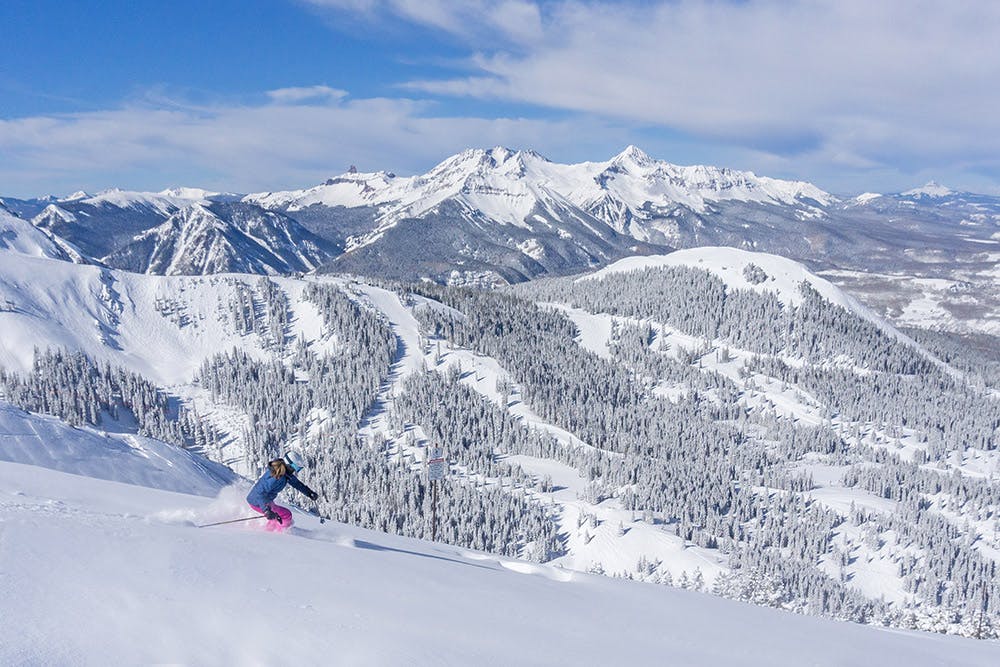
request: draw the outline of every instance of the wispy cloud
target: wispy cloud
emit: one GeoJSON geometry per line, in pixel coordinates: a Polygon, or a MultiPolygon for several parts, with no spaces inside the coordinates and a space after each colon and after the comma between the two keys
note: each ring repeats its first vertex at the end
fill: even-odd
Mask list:
{"type": "Polygon", "coordinates": [[[601,153],[605,140],[621,146],[629,140],[627,134],[615,126],[586,117],[564,120],[458,117],[439,115],[434,105],[408,99],[350,99],[340,92],[320,86],[271,91],[265,103],[255,105],[213,104],[187,105],[183,99],[165,99],[101,111],[0,120],[0,193],[13,196],[40,195],[39,184],[57,193],[114,186],[157,190],[170,185],[195,185],[233,191],[246,191],[309,186],[354,164],[365,170],[392,169],[404,173],[424,170],[450,154],[472,146],[510,145],[578,155],[601,153]]]}
{"type": "MultiPolygon", "coordinates": [[[[699,138],[835,169],[956,170],[960,164],[991,172],[1000,181],[1000,103],[1000,46],[1000,3],[985,0],[951,3],[928,0],[799,0],[627,2],[566,1],[548,2],[420,2],[403,0],[365,2],[365,13],[399,18],[461,36],[470,36],[469,74],[450,78],[423,78],[405,83],[410,93],[506,101],[605,116],[637,124],[667,128],[699,138]],[[480,39],[492,30],[493,40],[480,39]]],[[[336,0],[312,0],[314,4],[347,6],[336,0]]]]}
{"type": "Polygon", "coordinates": [[[428,27],[438,29],[470,42],[481,43],[485,39],[499,43],[531,43],[543,38],[542,13],[538,4],[527,0],[303,0],[308,4],[324,9],[348,11],[375,19],[391,15],[428,27]]]}
{"type": "Polygon", "coordinates": [[[275,102],[291,104],[309,101],[330,100],[338,100],[347,96],[347,92],[324,85],[313,85],[315,86],[281,88],[267,91],[267,96],[275,102]]]}

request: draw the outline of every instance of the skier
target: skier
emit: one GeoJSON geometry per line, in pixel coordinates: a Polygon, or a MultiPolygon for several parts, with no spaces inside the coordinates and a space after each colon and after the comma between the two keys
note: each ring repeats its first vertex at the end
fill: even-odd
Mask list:
{"type": "Polygon", "coordinates": [[[295,452],[290,452],[269,462],[267,470],[252,488],[247,497],[247,501],[251,508],[267,517],[266,530],[283,532],[293,525],[291,510],[273,503],[277,496],[288,484],[313,500],[318,499],[318,494],[303,483],[294,475],[303,468],[301,455],[295,452]]]}

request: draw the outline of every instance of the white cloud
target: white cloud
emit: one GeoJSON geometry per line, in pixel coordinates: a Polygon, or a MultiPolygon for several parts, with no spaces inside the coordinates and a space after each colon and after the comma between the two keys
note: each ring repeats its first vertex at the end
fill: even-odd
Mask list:
{"type": "Polygon", "coordinates": [[[233,191],[269,190],[310,185],[346,170],[351,163],[368,170],[386,169],[406,173],[421,172],[449,155],[469,147],[501,145],[527,147],[580,158],[605,152],[604,141],[620,147],[630,140],[626,133],[611,125],[583,117],[566,120],[452,117],[435,114],[435,106],[413,100],[376,98],[348,100],[334,93],[306,98],[298,93],[273,95],[270,102],[257,105],[187,105],[181,100],[159,99],[156,105],[134,105],[100,111],[0,120],[0,193],[14,197],[118,187],[158,190],[173,185],[194,185],[233,191]]]}
{"type": "Polygon", "coordinates": [[[624,2],[566,0],[545,3],[423,0],[372,0],[368,13],[393,16],[449,32],[469,42],[471,73],[453,78],[414,80],[405,85],[413,93],[508,101],[609,117],[643,126],[667,128],[697,137],[835,168],[956,169],[959,164],[998,173],[1000,148],[1000,41],[1000,3],[984,0],[948,3],[931,0],[799,0],[624,2]]]}
{"type": "Polygon", "coordinates": [[[347,92],[324,85],[315,85],[304,87],[288,87],[267,91],[267,96],[272,100],[278,103],[286,103],[291,104],[308,101],[314,101],[328,99],[336,100],[347,96],[347,92]]]}
{"type": "Polygon", "coordinates": [[[364,169],[422,170],[461,148],[499,144],[533,148],[560,161],[607,158],[627,143],[637,143],[656,156],[681,163],[708,162],[780,177],[807,179],[833,191],[906,189],[932,178],[958,188],[1000,191],[1000,49],[1000,2],[939,3],[928,0],[817,0],[695,1],[606,3],[563,0],[541,4],[522,0],[302,0],[310,4],[378,21],[388,16],[449,34],[468,51],[461,76],[410,81],[404,85],[410,98],[464,97],[511,102],[560,110],[560,118],[447,117],[446,107],[417,99],[352,99],[343,91],[323,85],[280,88],[266,93],[266,102],[255,105],[215,104],[197,107],[163,97],[104,111],[0,120],[0,188],[3,194],[37,194],[113,185],[157,188],[184,183],[222,189],[268,189],[306,185],[354,164],[364,169]]]}

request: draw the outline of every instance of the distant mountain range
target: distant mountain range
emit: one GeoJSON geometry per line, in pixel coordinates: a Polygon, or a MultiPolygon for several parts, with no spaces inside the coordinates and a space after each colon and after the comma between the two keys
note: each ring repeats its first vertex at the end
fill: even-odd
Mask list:
{"type": "Polygon", "coordinates": [[[726,168],[672,165],[631,146],[607,161],[565,165],[552,162],[535,152],[501,148],[468,150],[448,158],[425,174],[404,177],[385,171],[364,174],[353,169],[308,189],[240,195],[184,187],[155,193],[110,190],[94,195],[81,192],[65,198],[0,199],[7,211],[30,222],[76,259],[144,273],[193,274],[225,272],[282,273],[314,270],[447,283],[503,284],[594,269],[626,256],[667,252],[676,248],[722,245],[773,253],[799,260],[845,285],[880,293],[882,311],[902,313],[917,296],[910,290],[902,304],[899,281],[873,278],[873,274],[948,281],[947,285],[932,284],[944,316],[981,320],[997,310],[995,269],[1000,255],[1000,198],[953,191],[934,183],[898,194],[867,193],[851,198],[839,198],[809,183],[768,178],[726,168]],[[960,301],[952,299],[955,289],[964,292],[960,301]]]}

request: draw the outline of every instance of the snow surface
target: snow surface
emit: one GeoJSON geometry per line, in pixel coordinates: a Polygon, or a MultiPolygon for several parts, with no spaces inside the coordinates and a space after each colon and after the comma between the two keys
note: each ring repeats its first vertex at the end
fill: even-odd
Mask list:
{"type": "Polygon", "coordinates": [[[0,208],[0,252],[5,251],[35,257],[44,257],[54,259],[65,259],[67,255],[60,244],[55,239],[27,221],[10,214],[0,208]]]}
{"type": "MultiPolygon", "coordinates": [[[[252,288],[260,276],[163,277],[139,275],[31,257],[7,250],[0,253],[0,364],[20,370],[30,366],[34,344],[51,345],[83,350],[93,357],[139,371],[193,407],[221,432],[229,434],[219,458],[244,473],[240,435],[249,426],[246,415],[236,407],[213,404],[206,392],[190,382],[204,358],[237,347],[260,359],[274,356],[257,334],[239,334],[224,314],[240,283],[252,288]]],[[[670,571],[674,577],[698,567],[709,584],[727,565],[717,551],[700,549],[656,525],[636,520],[614,498],[595,504],[583,499],[586,483],[572,467],[532,457],[508,457],[539,481],[550,476],[555,488],[551,493],[536,493],[542,501],[554,504],[569,551],[555,562],[570,569],[585,570],[599,564],[607,573],[635,573],[639,558],[661,562],[660,572],[670,571]]],[[[444,372],[458,364],[464,372],[462,382],[533,428],[542,429],[571,447],[591,447],[573,434],[544,421],[526,405],[509,372],[494,359],[422,337],[413,309],[448,307],[423,297],[403,303],[396,293],[345,278],[323,278],[341,287],[351,298],[385,316],[399,340],[398,358],[361,430],[369,436],[381,432],[392,446],[421,462],[424,443],[418,430],[394,434],[385,416],[405,377],[424,368],[444,372]],[[506,403],[497,388],[500,379],[513,387],[506,403]],[[409,432],[417,435],[416,443],[408,443],[409,432]]],[[[73,435],[42,435],[18,445],[17,452],[0,458],[99,476],[99,470],[120,468],[114,461],[161,461],[164,452],[142,439],[84,429],[71,430],[73,435]],[[82,440],[64,453],[48,453],[37,442],[82,440]],[[97,461],[89,468],[60,467],[55,461],[92,459],[97,461]]],[[[779,298],[795,299],[801,279],[807,279],[823,294],[821,280],[799,273],[801,265],[768,255],[712,248],[685,252],[692,264],[714,271],[732,286],[779,290],[779,298]],[[760,286],[747,285],[741,269],[751,259],[773,278],[760,286]]],[[[822,423],[822,410],[807,393],[760,375],[741,379],[738,370],[751,353],[730,348],[730,361],[722,362],[713,351],[698,360],[704,372],[721,372],[746,388],[741,401],[752,409],[768,410],[809,423],[822,423]]],[[[858,536],[844,534],[845,548],[857,549],[855,564],[848,568],[852,584],[870,595],[901,599],[903,588],[889,568],[898,547],[890,542],[879,552],[864,552],[858,536]]],[[[288,296],[291,313],[287,340],[300,334],[316,352],[336,353],[344,342],[326,334],[316,307],[301,298],[309,279],[273,278],[288,296]]],[[[580,345],[609,357],[608,342],[616,317],[571,309],[566,311],[580,329],[580,345]]],[[[896,449],[909,459],[919,444],[905,433],[891,435],[862,424],[857,442],[896,449]]],[[[670,354],[702,348],[707,342],[656,323],[653,350],[664,341],[670,354]]],[[[817,476],[816,500],[840,511],[858,499],[838,486],[839,476],[824,480],[817,476]]],[[[34,422],[30,429],[19,422],[15,412],[5,413],[8,433],[54,432],[56,420],[34,422]]],[[[118,480],[171,488],[162,481],[161,467],[118,480]]],[[[326,415],[320,409],[310,416],[310,429],[319,428],[326,415]]],[[[665,396],[684,394],[684,386],[658,388],[665,396]]],[[[988,471],[990,462],[969,460],[960,463],[988,471]]],[[[849,429],[859,425],[834,422],[833,427],[849,429]]],[[[182,490],[203,494],[206,488],[182,490]]],[[[456,482],[465,473],[455,470],[456,482]]]]}
{"type": "Polygon", "coordinates": [[[127,664],[542,665],[567,664],[800,665],[995,665],[1000,659],[998,643],[875,628],[785,613],[687,591],[575,573],[431,543],[385,535],[298,515],[292,535],[266,533],[251,523],[197,529],[194,524],[249,514],[242,502],[242,489],[225,488],[215,500],[82,477],[16,463],[0,463],[0,609],[5,631],[0,651],[0,664],[127,664]]]}
{"type": "Polygon", "coordinates": [[[11,305],[0,309],[0,366],[19,371],[29,370],[36,346],[80,350],[99,361],[105,361],[135,370],[161,386],[190,382],[201,363],[211,356],[239,347],[261,359],[265,346],[258,336],[241,335],[225,315],[227,304],[235,298],[239,282],[252,288],[261,277],[246,275],[224,275],[204,277],[174,277],[150,276],[0,252],[3,269],[0,273],[0,303],[11,305]],[[172,315],[163,310],[165,302],[176,308],[172,315]]]}
{"type": "MultiPolygon", "coordinates": [[[[7,254],[0,280],[0,302],[12,305],[0,314],[0,364],[19,370],[29,369],[36,343],[82,350],[94,358],[136,370],[170,391],[225,435],[217,458],[246,475],[241,433],[252,426],[242,409],[214,403],[204,390],[191,383],[198,366],[208,357],[237,347],[262,360],[275,355],[256,334],[239,334],[224,314],[240,283],[252,288],[258,276],[163,277],[139,275],[7,254]]],[[[639,558],[661,562],[660,572],[669,571],[675,576],[698,567],[709,584],[727,566],[716,551],[697,549],[659,526],[636,520],[613,498],[596,505],[582,500],[586,486],[574,470],[552,471],[550,462],[527,458],[512,460],[539,481],[550,474],[561,489],[542,498],[558,507],[561,532],[567,535],[568,553],[559,560],[569,568],[586,570],[598,564],[608,572],[635,573],[639,558]],[[596,517],[596,525],[578,524],[583,514],[596,517]]],[[[348,279],[329,278],[357,302],[384,315],[399,340],[398,356],[389,379],[362,424],[361,433],[372,437],[376,432],[417,461],[423,461],[422,437],[414,445],[402,434],[393,432],[386,417],[403,379],[424,368],[444,372],[459,363],[464,372],[463,382],[530,427],[541,429],[571,447],[590,447],[574,435],[543,420],[525,404],[511,374],[494,359],[424,338],[411,309],[447,307],[420,297],[404,305],[394,292],[348,279]],[[513,387],[506,405],[497,389],[498,379],[513,387]]],[[[273,279],[288,296],[291,313],[288,340],[301,335],[317,353],[336,353],[344,343],[326,334],[316,307],[301,298],[308,281],[291,278],[273,279]]],[[[742,401],[750,408],[768,410],[810,423],[822,423],[822,414],[814,400],[792,386],[783,391],[769,378],[754,376],[755,389],[748,386],[742,401]]],[[[615,317],[578,310],[566,310],[581,331],[580,344],[606,358],[611,355],[608,345],[615,317]]],[[[731,360],[722,364],[710,353],[701,360],[705,372],[720,372],[741,384],[740,367],[751,354],[730,348],[731,360]]],[[[658,323],[656,341],[665,340],[675,358],[681,349],[700,349],[705,342],[658,323]]],[[[794,297],[801,275],[794,272],[780,286],[794,297]]],[[[780,273],[767,262],[779,259],[745,253],[775,276],[780,273]]],[[[892,439],[874,432],[865,441],[872,446],[886,446],[892,439]]],[[[311,429],[320,428],[327,415],[320,409],[311,414],[311,429]]],[[[667,396],[683,395],[684,386],[659,388],[667,396]]],[[[731,269],[730,278],[743,281],[741,270],[731,269]]],[[[738,267],[731,258],[718,266],[738,267]]]]}
{"type": "Polygon", "coordinates": [[[183,450],[150,438],[126,434],[109,433],[90,428],[74,428],[53,417],[30,414],[0,400],[0,461],[34,465],[79,475],[183,493],[214,496],[223,485],[231,483],[238,479],[229,469],[183,450]]]}

